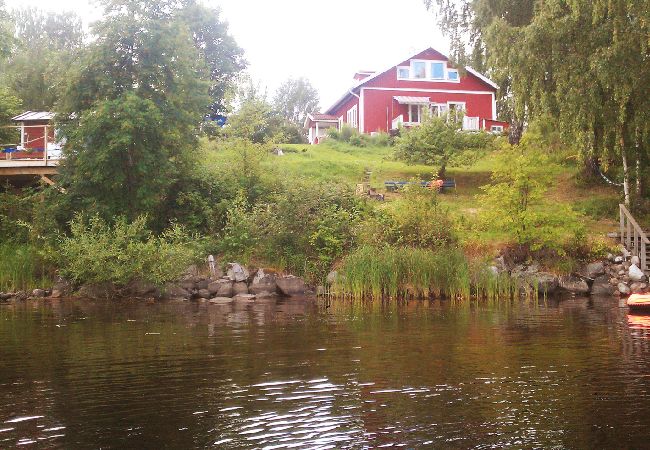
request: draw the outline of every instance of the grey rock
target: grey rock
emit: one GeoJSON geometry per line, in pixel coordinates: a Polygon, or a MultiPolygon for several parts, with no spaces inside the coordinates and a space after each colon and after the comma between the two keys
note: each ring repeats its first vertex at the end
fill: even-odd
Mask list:
{"type": "Polygon", "coordinates": [[[230,263],[227,275],[230,280],[237,282],[242,282],[247,280],[250,276],[248,270],[244,267],[237,263],[230,263]]]}
{"type": "Polygon", "coordinates": [[[559,285],[560,289],[570,292],[575,293],[580,293],[585,294],[591,292],[588,283],[584,279],[574,276],[564,276],[559,278],[559,285]]]}
{"type": "Polygon", "coordinates": [[[176,299],[184,299],[186,300],[191,298],[191,293],[189,292],[181,286],[177,284],[170,284],[165,285],[164,291],[167,298],[176,299]]]}
{"type": "Polygon", "coordinates": [[[326,277],[327,284],[332,285],[336,283],[339,277],[339,273],[336,271],[332,271],[327,275],[327,279],[326,277]]]}
{"type": "Polygon", "coordinates": [[[625,259],[621,256],[618,256],[614,258],[614,262],[618,264],[621,264],[624,260],[625,259]]]}
{"type": "Polygon", "coordinates": [[[199,298],[206,299],[210,299],[211,295],[209,291],[206,289],[200,289],[197,294],[199,298]]]}
{"type": "Polygon", "coordinates": [[[46,291],[42,289],[34,289],[32,292],[32,296],[34,297],[43,298],[46,296],[46,291]]]}
{"type": "Polygon", "coordinates": [[[114,284],[110,282],[104,282],[106,283],[89,284],[81,286],[77,293],[79,297],[91,299],[107,299],[112,298],[117,294],[117,290],[114,284]]]}
{"type": "Polygon", "coordinates": [[[613,262],[614,260],[614,255],[612,253],[608,253],[607,257],[608,261],[613,262]]]}
{"type": "Polygon", "coordinates": [[[594,262],[589,264],[584,268],[583,273],[586,277],[593,279],[605,273],[605,267],[603,262],[594,262]]]}
{"type": "Polygon", "coordinates": [[[630,289],[632,293],[643,293],[647,291],[648,285],[647,283],[639,282],[635,282],[630,285],[630,289]]]}
{"type": "Polygon", "coordinates": [[[56,299],[64,297],[63,296],[63,292],[57,289],[53,289],[50,295],[51,298],[56,298],[56,299]]]}
{"type": "Polygon", "coordinates": [[[530,274],[535,274],[539,273],[539,264],[534,262],[535,263],[530,264],[526,269],[526,272],[530,274]]]}
{"type": "Polygon", "coordinates": [[[13,297],[13,294],[11,293],[0,293],[0,301],[4,301],[8,300],[13,297]]]}
{"type": "Polygon", "coordinates": [[[233,286],[233,282],[229,280],[220,280],[218,290],[213,294],[217,297],[231,297],[234,295],[233,286]]]}
{"type": "Polygon", "coordinates": [[[644,272],[636,265],[631,265],[628,271],[628,275],[631,281],[644,281],[646,277],[645,276],[644,272]]]}
{"type": "Polygon", "coordinates": [[[233,284],[233,290],[234,296],[240,295],[243,294],[249,294],[248,285],[244,282],[237,282],[233,284]]]}
{"type": "Polygon", "coordinates": [[[276,276],[272,274],[266,274],[261,268],[257,273],[252,282],[248,290],[253,294],[274,293],[277,291],[276,276]]]}
{"type": "Polygon", "coordinates": [[[192,279],[187,279],[182,281],[181,280],[180,287],[181,287],[186,290],[191,291],[196,288],[196,282],[192,279]]]}
{"type": "Polygon", "coordinates": [[[616,285],[612,286],[607,276],[600,276],[595,279],[592,285],[591,290],[592,295],[601,296],[611,296],[615,292],[615,288],[618,284],[619,280],[616,280],[616,285]]]}
{"type": "Polygon", "coordinates": [[[559,285],[559,281],[557,276],[553,274],[542,272],[538,272],[540,273],[536,273],[533,279],[539,292],[543,294],[551,294],[557,291],[559,285]]]}
{"type": "Polygon", "coordinates": [[[234,302],[235,301],[244,302],[250,302],[254,300],[255,300],[256,296],[252,294],[240,294],[233,297],[234,302]]]}
{"type": "Polygon", "coordinates": [[[618,292],[623,295],[628,295],[631,293],[631,289],[630,288],[627,284],[623,283],[619,283],[618,288],[618,292]]]}
{"type": "Polygon", "coordinates": [[[160,295],[160,291],[154,284],[146,282],[139,280],[135,280],[130,283],[127,288],[128,294],[135,297],[144,297],[148,296],[159,297],[160,295]]]}
{"type": "Polygon", "coordinates": [[[630,260],[630,264],[636,265],[638,268],[640,265],[640,258],[637,256],[632,256],[632,258],[630,260]]]}
{"type": "Polygon", "coordinates": [[[208,279],[201,279],[196,282],[196,288],[200,290],[207,290],[210,283],[210,280],[208,279]]]}
{"type": "Polygon", "coordinates": [[[306,285],[303,279],[298,277],[292,276],[287,276],[276,279],[277,286],[281,293],[287,296],[300,296],[305,295],[306,285]]]}
{"type": "Polygon", "coordinates": [[[620,276],[624,276],[626,272],[624,271],[626,270],[620,270],[619,272],[618,270],[618,275],[620,276]]]}
{"type": "Polygon", "coordinates": [[[628,270],[632,264],[629,262],[624,262],[622,265],[624,270],[628,270]]]}

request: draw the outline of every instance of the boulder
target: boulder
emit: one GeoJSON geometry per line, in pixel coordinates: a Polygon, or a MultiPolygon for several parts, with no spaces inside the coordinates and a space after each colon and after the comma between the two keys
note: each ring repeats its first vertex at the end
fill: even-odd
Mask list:
{"type": "Polygon", "coordinates": [[[194,265],[191,265],[185,270],[184,275],[185,278],[190,278],[197,277],[199,274],[199,270],[198,266],[194,265]]]}
{"type": "Polygon", "coordinates": [[[44,298],[46,295],[46,291],[42,289],[34,289],[32,292],[32,296],[35,297],[40,298],[44,298]]]}
{"type": "Polygon", "coordinates": [[[305,295],[306,285],[303,279],[299,277],[291,276],[287,276],[276,279],[277,286],[281,293],[287,296],[300,296],[305,295]]]}
{"type": "Polygon", "coordinates": [[[237,282],[233,284],[233,292],[234,296],[240,295],[243,294],[249,294],[249,290],[247,284],[244,282],[237,282]]]}
{"type": "Polygon", "coordinates": [[[270,293],[274,293],[277,291],[276,276],[271,274],[266,274],[261,268],[255,276],[251,285],[249,289],[251,293],[256,294],[270,293]]]}
{"type": "Polygon", "coordinates": [[[534,275],[533,279],[533,287],[537,287],[539,293],[547,295],[556,292],[559,286],[559,281],[557,276],[553,274],[543,272],[539,272],[534,275]]]}
{"type": "Polygon", "coordinates": [[[235,301],[244,302],[251,302],[255,300],[256,296],[252,294],[240,294],[233,297],[234,302],[235,301]]]}
{"type": "MultiPolygon", "coordinates": [[[[212,295],[218,295],[219,292],[224,292],[228,293],[231,292],[232,286],[232,281],[228,280],[224,280],[220,280],[214,281],[208,284],[207,288],[212,295]]],[[[229,297],[233,294],[223,296],[225,297],[229,297]]]]}
{"type": "Polygon", "coordinates": [[[200,280],[196,281],[196,288],[199,290],[207,290],[210,283],[210,280],[208,279],[198,279],[200,280]]]}
{"type": "Polygon", "coordinates": [[[603,262],[594,262],[587,265],[582,272],[586,277],[594,279],[599,276],[605,274],[605,267],[603,262]]]}
{"type": "Polygon", "coordinates": [[[327,276],[326,280],[328,285],[332,285],[336,283],[339,277],[339,275],[337,271],[331,271],[327,276]]]}
{"type": "Polygon", "coordinates": [[[160,291],[154,284],[139,280],[136,280],[128,284],[127,290],[128,294],[137,297],[148,297],[146,296],[159,297],[160,295],[160,291]]]}
{"type": "Polygon", "coordinates": [[[197,294],[198,296],[198,298],[206,299],[210,299],[211,295],[209,291],[206,289],[200,289],[197,294]]]}
{"type": "Polygon", "coordinates": [[[230,263],[227,274],[228,278],[233,281],[238,282],[242,282],[247,280],[250,276],[248,270],[244,267],[237,263],[230,263]]]}
{"type": "Polygon", "coordinates": [[[618,292],[623,295],[629,295],[631,292],[631,290],[629,286],[624,283],[619,283],[618,288],[618,292]]]}
{"type": "Polygon", "coordinates": [[[644,281],[646,277],[644,273],[638,266],[633,264],[628,270],[628,275],[630,279],[630,280],[640,282],[644,281]]]}
{"type": "Polygon", "coordinates": [[[574,276],[564,276],[559,278],[559,285],[560,289],[573,293],[586,294],[590,292],[590,288],[588,284],[584,279],[574,276]]]}
{"type": "Polygon", "coordinates": [[[0,293],[0,301],[6,301],[13,297],[13,294],[11,293],[0,293]]]}
{"type": "Polygon", "coordinates": [[[645,293],[648,289],[648,285],[647,283],[639,282],[635,282],[630,285],[630,289],[632,293],[645,293]]]}
{"type": "Polygon", "coordinates": [[[637,256],[632,256],[631,260],[630,258],[630,264],[632,265],[636,265],[638,268],[641,264],[640,263],[640,258],[637,256]]]}
{"type": "Polygon", "coordinates": [[[592,295],[601,296],[611,296],[615,292],[615,288],[618,284],[619,280],[613,279],[611,281],[616,281],[617,284],[615,285],[610,284],[610,280],[608,277],[604,275],[596,278],[593,283],[591,289],[592,295]]]}
{"type": "Polygon", "coordinates": [[[117,288],[113,283],[109,282],[105,282],[103,283],[87,284],[80,287],[76,294],[80,297],[91,299],[104,299],[113,298],[117,293],[117,288]]]}
{"type": "Polygon", "coordinates": [[[182,281],[181,280],[180,287],[188,291],[193,291],[196,287],[196,282],[192,279],[186,279],[182,281]]]}
{"type": "Polygon", "coordinates": [[[170,283],[166,285],[164,289],[165,297],[175,299],[184,299],[186,300],[191,298],[191,293],[179,285],[170,283]]]}
{"type": "Polygon", "coordinates": [[[621,264],[624,260],[625,259],[621,256],[618,256],[614,258],[614,262],[617,264],[621,264]]]}

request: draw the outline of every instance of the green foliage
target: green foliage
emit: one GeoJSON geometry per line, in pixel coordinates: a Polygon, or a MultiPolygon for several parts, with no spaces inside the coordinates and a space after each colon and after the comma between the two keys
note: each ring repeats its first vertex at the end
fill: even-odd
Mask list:
{"type": "Polygon", "coordinates": [[[273,108],[288,122],[301,128],[303,127],[307,114],[317,112],[319,104],[319,95],[317,89],[312,86],[308,79],[302,78],[295,79],[290,78],[281,84],[276,93],[273,100],[273,108]]]}
{"type": "Polygon", "coordinates": [[[257,239],[255,235],[255,227],[254,218],[250,213],[250,208],[244,194],[240,193],[229,206],[226,215],[226,222],[221,234],[218,245],[219,250],[226,260],[236,260],[240,259],[247,264],[257,244],[257,239]]]}
{"type": "Polygon", "coordinates": [[[6,87],[0,85],[0,128],[0,144],[11,144],[15,145],[20,143],[20,133],[17,129],[7,128],[4,126],[13,125],[10,119],[20,113],[21,104],[21,100],[17,97],[6,87]]]}
{"type": "Polygon", "coordinates": [[[371,146],[376,147],[386,147],[392,144],[391,138],[385,133],[379,133],[370,136],[366,134],[359,133],[358,130],[347,125],[344,125],[340,130],[333,128],[329,128],[327,131],[328,138],[341,143],[346,143],[354,147],[367,147],[371,146]]]}
{"type": "Polygon", "coordinates": [[[617,217],[619,210],[620,199],[614,197],[604,198],[600,198],[596,197],[578,201],[573,205],[573,209],[577,212],[586,216],[588,216],[596,220],[607,219],[614,219],[617,217]]]}
{"type": "Polygon", "coordinates": [[[429,117],[419,126],[405,131],[396,141],[396,157],[411,164],[417,163],[445,167],[454,161],[454,157],[467,160],[469,156],[473,156],[474,162],[480,157],[494,138],[493,134],[482,132],[462,132],[462,121],[450,120],[445,117],[429,117]]]}
{"type": "Polygon", "coordinates": [[[424,248],[435,249],[457,243],[455,224],[447,210],[439,205],[436,192],[433,190],[414,185],[406,188],[402,191],[403,195],[398,199],[389,203],[383,208],[376,211],[372,218],[365,221],[360,232],[360,240],[370,245],[383,244],[416,248],[424,248]]]}
{"type": "Polygon", "coordinates": [[[0,243],[0,291],[7,292],[14,292],[18,290],[29,290],[37,288],[43,288],[49,286],[51,282],[51,269],[42,256],[33,246],[8,242],[0,243]]]}
{"type": "Polygon", "coordinates": [[[529,143],[524,139],[519,146],[504,145],[497,157],[496,167],[493,171],[491,184],[481,188],[486,192],[477,199],[483,207],[482,218],[484,226],[498,229],[512,237],[518,244],[530,246],[531,250],[553,249],[563,254],[568,243],[579,242],[584,235],[584,227],[579,217],[566,205],[551,201],[546,196],[552,184],[554,168],[549,159],[540,149],[529,143]]]}
{"type": "Polygon", "coordinates": [[[174,225],[158,236],[153,236],[146,226],[146,219],[143,215],[130,222],[124,216],[117,218],[112,226],[96,215],[88,219],[78,216],[70,223],[71,236],[61,238],[58,253],[58,261],[61,274],[65,277],[78,283],[101,283],[110,282],[118,286],[125,286],[135,280],[153,283],[160,286],[167,282],[178,279],[189,265],[197,260],[200,254],[201,241],[198,237],[187,234],[181,226],[174,225]]]}
{"type": "Polygon", "coordinates": [[[337,292],[359,298],[366,297],[380,299],[384,297],[399,298],[436,296],[452,298],[459,297],[470,297],[470,277],[469,266],[463,254],[458,249],[448,248],[434,250],[386,246],[377,247],[371,246],[363,246],[348,255],[342,263],[338,284],[335,288],[337,292]]]}
{"type": "Polygon", "coordinates": [[[171,182],[178,176],[177,162],[173,158],[177,152],[170,145],[176,138],[174,131],[166,128],[163,116],[153,101],[143,99],[130,92],[116,99],[99,102],[90,110],[83,113],[77,127],[68,131],[68,144],[65,151],[66,157],[61,174],[63,183],[67,188],[69,196],[79,210],[99,213],[106,219],[125,213],[132,219],[141,214],[148,214],[157,218],[171,182]]]}

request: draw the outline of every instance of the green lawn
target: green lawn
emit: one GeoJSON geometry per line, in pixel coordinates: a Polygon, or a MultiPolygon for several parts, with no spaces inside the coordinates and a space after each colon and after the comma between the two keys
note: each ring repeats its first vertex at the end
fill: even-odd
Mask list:
{"type": "MultiPolygon", "coordinates": [[[[390,147],[356,147],[336,141],[330,141],[316,146],[285,144],[278,147],[284,150],[284,156],[267,155],[262,161],[262,166],[284,178],[299,177],[334,183],[346,183],[352,186],[362,181],[366,169],[372,172],[371,186],[383,191],[384,180],[409,180],[413,179],[430,180],[439,168],[425,165],[408,165],[393,158],[394,149],[390,147]]],[[[566,203],[586,214],[585,222],[591,234],[602,236],[603,232],[615,230],[616,208],[619,192],[606,185],[582,187],[575,180],[575,166],[563,165],[554,174],[557,183],[548,193],[549,197],[560,203],[566,203]]],[[[482,208],[475,196],[481,192],[480,186],[489,184],[493,160],[489,154],[467,167],[451,167],[447,169],[447,177],[456,179],[457,189],[448,191],[440,196],[441,203],[453,214],[462,220],[473,221],[482,208]]],[[[210,168],[217,169],[227,167],[232,157],[228,150],[217,150],[215,145],[204,142],[206,165],[210,168]]],[[[388,201],[399,193],[386,196],[388,201]]],[[[498,240],[496,235],[487,238],[498,240]]]]}

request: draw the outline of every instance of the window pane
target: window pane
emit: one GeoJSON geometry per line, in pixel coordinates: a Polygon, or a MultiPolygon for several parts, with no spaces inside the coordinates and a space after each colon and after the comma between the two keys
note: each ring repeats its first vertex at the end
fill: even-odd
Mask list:
{"type": "Polygon", "coordinates": [[[450,70],[449,72],[448,70],[448,75],[449,79],[455,81],[459,79],[458,71],[454,70],[450,70]]]}
{"type": "Polygon", "coordinates": [[[435,79],[443,79],[444,77],[444,64],[442,63],[432,63],[431,66],[431,70],[432,78],[435,79]]]}
{"type": "Polygon", "coordinates": [[[398,78],[401,79],[408,79],[409,77],[409,69],[407,68],[402,68],[398,69],[398,78]]]}
{"type": "Polygon", "coordinates": [[[421,79],[426,77],[426,67],[424,62],[414,62],[412,68],[413,66],[413,74],[414,78],[416,78],[421,79]]]}

